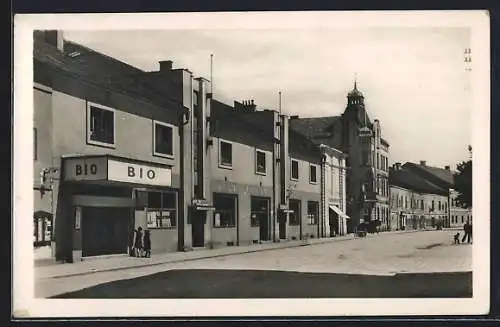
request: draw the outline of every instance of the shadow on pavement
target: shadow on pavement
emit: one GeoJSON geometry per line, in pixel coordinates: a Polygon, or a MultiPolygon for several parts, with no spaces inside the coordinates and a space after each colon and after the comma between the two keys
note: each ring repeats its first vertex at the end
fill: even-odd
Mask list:
{"type": "Polygon", "coordinates": [[[117,281],[98,285],[77,291],[58,295],[51,298],[91,298],[95,299],[132,298],[445,298],[472,297],[472,272],[442,273],[406,273],[389,276],[358,275],[255,270],[227,270],[198,269],[194,270],[172,270],[132,279],[117,281]]]}

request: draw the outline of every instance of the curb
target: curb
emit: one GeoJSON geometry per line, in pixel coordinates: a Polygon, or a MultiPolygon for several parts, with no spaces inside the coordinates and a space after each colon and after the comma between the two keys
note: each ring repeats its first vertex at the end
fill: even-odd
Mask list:
{"type": "MultiPolygon", "coordinates": [[[[296,248],[306,246],[310,246],[353,240],[359,239],[357,237],[345,238],[333,238],[328,238],[321,241],[313,242],[312,243],[308,240],[293,244],[283,244],[285,245],[270,248],[256,249],[250,249],[240,252],[216,254],[200,257],[176,259],[175,260],[152,263],[148,263],[124,267],[117,267],[97,269],[81,272],[72,273],[58,276],[44,277],[46,279],[60,279],[64,278],[89,275],[97,273],[127,270],[139,268],[150,267],[177,263],[195,261],[223,257],[259,252],[270,251],[291,248],[296,248]]],[[[401,231],[401,233],[406,233],[417,232],[420,230],[410,231],[401,231]]],[[[381,232],[388,236],[390,233],[381,232]]],[[[400,234],[399,232],[391,233],[392,234],[400,234]]]]}
{"type": "Polygon", "coordinates": [[[288,248],[292,248],[313,245],[315,244],[301,243],[303,244],[297,244],[274,247],[274,248],[255,249],[247,250],[241,252],[231,253],[227,253],[210,255],[202,257],[188,258],[179,259],[168,261],[145,264],[123,267],[118,267],[98,269],[82,272],[72,273],[58,276],[46,277],[48,279],[58,279],[70,277],[89,275],[96,273],[104,272],[108,272],[133,269],[137,268],[150,267],[175,263],[194,261],[214,258],[251,253],[269,251],[283,249],[288,248]]]}

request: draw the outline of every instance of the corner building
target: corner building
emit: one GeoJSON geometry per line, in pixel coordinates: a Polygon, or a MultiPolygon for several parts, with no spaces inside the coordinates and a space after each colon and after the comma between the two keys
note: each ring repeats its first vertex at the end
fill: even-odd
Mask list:
{"type": "Polygon", "coordinates": [[[365,221],[377,220],[381,222],[388,222],[390,215],[389,204],[388,161],[390,149],[390,145],[382,136],[382,129],[379,120],[370,120],[364,102],[364,95],[358,90],[356,82],[353,89],[347,96],[347,105],[345,111],[339,116],[307,118],[297,118],[292,120],[291,128],[318,145],[322,144],[339,150],[346,154],[346,210],[347,229],[351,233],[360,222],[365,221]]]}
{"type": "Polygon", "coordinates": [[[191,167],[190,150],[191,145],[189,112],[192,105],[192,73],[182,69],[172,69],[171,62],[161,62],[159,71],[147,73],[77,44],[65,41],[59,31],[39,31],[34,33],[34,182],[34,220],[38,211],[49,211],[52,225],[50,239],[52,254],[57,260],[70,262],[100,255],[125,255],[130,246],[133,229],[139,226],[150,229],[154,253],[179,250],[192,242],[187,223],[188,198],[191,201],[190,176],[182,171],[191,167]],[[160,92],[159,89],[169,89],[170,93],[160,92]],[[49,207],[44,201],[50,197],[49,207]]]}

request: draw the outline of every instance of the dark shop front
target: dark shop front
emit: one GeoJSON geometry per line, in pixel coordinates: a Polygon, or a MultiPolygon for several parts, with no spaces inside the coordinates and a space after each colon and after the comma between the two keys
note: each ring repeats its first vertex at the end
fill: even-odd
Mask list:
{"type": "Polygon", "coordinates": [[[63,239],[64,251],[74,261],[89,257],[105,255],[123,255],[128,253],[134,229],[140,226],[151,231],[152,244],[156,244],[157,250],[175,248],[177,244],[177,222],[178,190],[171,187],[172,181],[171,166],[148,162],[143,162],[114,156],[104,155],[100,156],[72,157],[63,159],[63,176],[62,195],[64,227],[55,230],[65,234],[59,236],[59,240],[63,239]]]}

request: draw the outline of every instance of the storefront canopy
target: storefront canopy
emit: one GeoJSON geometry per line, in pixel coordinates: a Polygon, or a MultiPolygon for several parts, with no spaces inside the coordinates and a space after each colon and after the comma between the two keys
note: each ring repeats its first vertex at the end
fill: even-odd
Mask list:
{"type": "Polygon", "coordinates": [[[329,208],[339,215],[341,217],[346,218],[344,219],[349,219],[350,217],[340,210],[337,206],[333,205],[329,205],[329,208]]]}

